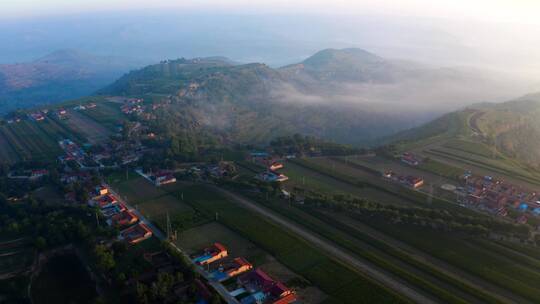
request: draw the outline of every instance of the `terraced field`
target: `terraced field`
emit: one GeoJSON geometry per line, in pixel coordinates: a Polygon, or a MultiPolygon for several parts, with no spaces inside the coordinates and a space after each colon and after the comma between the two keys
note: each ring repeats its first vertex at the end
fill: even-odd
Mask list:
{"type": "Polygon", "coordinates": [[[53,159],[61,154],[61,150],[56,140],[58,134],[52,129],[51,125],[41,126],[40,122],[22,121],[21,122],[7,125],[0,127],[0,132],[2,135],[4,141],[7,142],[9,147],[1,148],[0,149],[11,155],[9,151],[13,151],[17,154],[18,160],[35,160],[44,161],[53,159]]]}
{"type": "Polygon", "coordinates": [[[112,102],[104,101],[96,104],[96,108],[91,108],[80,112],[81,114],[86,116],[90,118],[95,121],[109,130],[113,132],[115,131],[117,125],[127,118],[120,110],[120,104],[112,102]]]}
{"type": "Polygon", "coordinates": [[[73,110],[68,111],[69,118],[65,121],[67,126],[72,129],[77,133],[82,135],[88,142],[93,143],[99,143],[104,141],[109,138],[112,133],[113,132],[91,118],[85,115],[73,110]]]}
{"type": "Polygon", "coordinates": [[[1,126],[0,128],[0,163],[13,163],[19,160],[19,156],[3,133],[2,128],[1,126]]]}

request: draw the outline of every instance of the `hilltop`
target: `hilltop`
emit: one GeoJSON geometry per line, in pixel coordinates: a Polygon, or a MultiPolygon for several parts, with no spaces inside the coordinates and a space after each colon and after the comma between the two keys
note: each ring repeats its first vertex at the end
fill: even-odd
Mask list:
{"type": "Polygon", "coordinates": [[[138,66],[138,63],[124,58],[97,56],[76,50],[68,49],[56,51],[30,62],[0,65],[0,114],[16,109],[56,102],[88,95],[119,77],[124,73],[138,66]]]}

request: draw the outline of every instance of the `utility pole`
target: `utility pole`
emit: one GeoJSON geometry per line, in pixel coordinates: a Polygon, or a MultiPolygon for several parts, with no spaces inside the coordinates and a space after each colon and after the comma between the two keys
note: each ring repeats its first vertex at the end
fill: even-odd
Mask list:
{"type": "Polygon", "coordinates": [[[217,211],[215,214],[215,220],[218,221],[219,219],[219,215],[217,211]]]}
{"type": "Polygon", "coordinates": [[[167,239],[169,239],[170,241],[171,236],[171,232],[172,228],[169,215],[168,211],[167,210],[166,215],[167,224],[166,222],[167,229],[166,227],[167,231],[167,239]]]}
{"type": "Polygon", "coordinates": [[[99,219],[97,211],[96,212],[95,214],[97,227],[99,227],[100,226],[99,221],[99,219]]]}

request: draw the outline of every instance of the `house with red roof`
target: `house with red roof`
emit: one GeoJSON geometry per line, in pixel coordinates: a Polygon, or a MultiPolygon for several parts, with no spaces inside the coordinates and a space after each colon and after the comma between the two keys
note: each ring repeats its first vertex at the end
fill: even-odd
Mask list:
{"type": "Polygon", "coordinates": [[[269,167],[269,170],[272,171],[278,170],[284,168],[284,165],[282,163],[278,162],[276,162],[272,163],[269,167]]]}
{"type": "Polygon", "coordinates": [[[107,194],[94,198],[89,201],[89,205],[92,206],[96,206],[100,208],[101,209],[105,208],[110,207],[118,203],[118,201],[116,197],[110,194],[107,194]]]}
{"type": "Polygon", "coordinates": [[[135,244],[145,240],[151,237],[152,236],[152,232],[148,226],[143,223],[138,224],[130,227],[120,232],[120,239],[124,240],[131,244],[135,244]]]}
{"type": "Polygon", "coordinates": [[[155,182],[154,180],[155,185],[159,187],[159,186],[176,182],[176,179],[172,173],[168,172],[162,172],[155,175],[155,182]]]}
{"type": "Polygon", "coordinates": [[[242,257],[238,257],[233,260],[228,261],[223,263],[220,263],[216,270],[211,273],[212,277],[219,281],[223,281],[241,274],[253,269],[252,264],[242,257]]]}
{"type": "Polygon", "coordinates": [[[41,178],[49,174],[49,171],[45,169],[36,169],[38,170],[33,170],[31,171],[29,179],[33,180],[41,178]]]}
{"type": "Polygon", "coordinates": [[[406,152],[407,153],[403,153],[401,157],[401,161],[409,165],[414,166],[418,166],[420,162],[420,160],[414,155],[412,153],[406,152]]]}
{"type": "Polygon", "coordinates": [[[132,212],[127,210],[120,212],[112,216],[110,220],[110,224],[116,226],[125,226],[133,224],[137,222],[138,221],[138,217],[132,212]]]}
{"type": "Polygon", "coordinates": [[[244,297],[239,301],[243,304],[257,304],[261,303],[276,304],[285,304],[294,303],[297,299],[296,294],[282,283],[273,279],[261,269],[256,269],[256,270],[243,275],[238,278],[238,283],[251,295],[244,297]]]}
{"type": "Polygon", "coordinates": [[[206,265],[216,261],[224,258],[228,256],[228,252],[226,247],[221,244],[216,242],[210,247],[204,249],[203,252],[197,255],[193,258],[193,262],[200,265],[206,265]]]}

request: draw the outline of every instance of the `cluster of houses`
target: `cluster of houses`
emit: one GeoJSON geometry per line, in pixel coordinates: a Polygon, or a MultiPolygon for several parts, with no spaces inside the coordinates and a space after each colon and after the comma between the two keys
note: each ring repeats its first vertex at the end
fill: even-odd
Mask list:
{"type": "Polygon", "coordinates": [[[229,294],[234,297],[242,304],[286,304],[296,302],[297,298],[295,293],[281,282],[272,278],[260,268],[254,269],[252,264],[242,257],[230,258],[226,247],[220,243],[214,243],[213,245],[192,256],[194,263],[206,269],[210,278],[219,282],[229,281],[236,279],[229,290],[229,294]]]}
{"type": "Polygon", "coordinates": [[[383,173],[383,177],[390,180],[401,184],[413,189],[417,189],[423,186],[424,184],[424,179],[420,177],[408,175],[400,175],[392,171],[386,171],[383,173]]]}
{"type": "Polygon", "coordinates": [[[142,107],[143,99],[137,98],[128,98],[124,100],[124,103],[121,107],[121,111],[125,114],[129,115],[130,114],[140,114],[144,112],[143,105],[142,107]]]}
{"type": "Polygon", "coordinates": [[[138,161],[146,151],[144,146],[140,142],[112,141],[102,145],[94,146],[91,152],[84,150],[76,143],[70,139],[65,139],[58,142],[65,154],[59,157],[60,162],[64,163],[68,161],[75,161],[81,169],[98,170],[108,168],[116,168],[120,165],[124,165],[138,161]]]}
{"type": "Polygon", "coordinates": [[[406,152],[401,155],[401,161],[411,166],[418,166],[421,162],[421,158],[409,152],[406,152]]]}
{"type": "Polygon", "coordinates": [[[133,211],[128,209],[123,203],[119,202],[118,198],[105,186],[101,185],[94,190],[93,195],[88,201],[88,205],[99,209],[101,213],[106,219],[108,225],[117,227],[124,230],[121,230],[118,238],[125,241],[130,244],[136,244],[145,240],[152,236],[152,231],[147,225],[140,221],[138,216],[133,211]]]}
{"type": "Polygon", "coordinates": [[[285,167],[279,158],[272,156],[266,152],[251,152],[250,155],[250,160],[253,162],[265,167],[267,169],[264,171],[259,173],[254,177],[257,179],[264,182],[283,182],[288,180],[289,178],[285,175],[277,171],[285,167]]]}
{"type": "Polygon", "coordinates": [[[495,179],[490,176],[475,176],[468,172],[461,177],[465,182],[465,186],[458,189],[458,197],[461,202],[469,205],[488,210],[500,216],[506,216],[508,213],[507,207],[515,209],[523,213],[517,219],[517,223],[527,223],[527,214],[540,215],[540,193],[530,191],[503,181],[495,179]]]}
{"type": "Polygon", "coordinates": [[[86,155],[86,154],[82,148],[77,144],[70,139],[64,139],[58,142],[62,150],[64,151],[64,155],[60,156],[59,159],[62,163],[64,163],[68,161],[76,161],[81,165],[86,155]]]}

